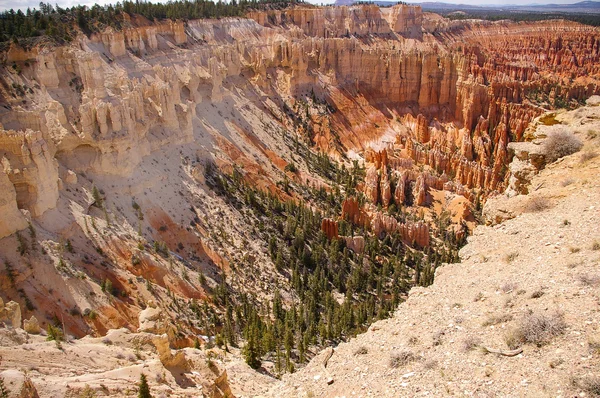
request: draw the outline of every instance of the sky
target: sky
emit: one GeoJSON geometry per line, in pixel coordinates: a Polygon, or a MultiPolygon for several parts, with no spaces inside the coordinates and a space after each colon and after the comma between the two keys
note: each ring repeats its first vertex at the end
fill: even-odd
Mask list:
{"type": "MultiPolygon", "coordinates": [[[[578,2],[582,0],[509,0],[505,1],[493,0],[408,0],[409,3],[417,3],[425,1],[437,1],[449,3],[454,3],[474,5],[523,5],[535,3],[542,4],[569,4],[578,2]]],[[[20,9],[25,10],[29,7],[39,9],[40,0],[0,0],[0,10],[12,9],[20,9]]],[[[57,3],[64,8],[79,4],[86,5],[92,5],[96,3],[101,5],[118,2],[115,0],[57,0],[45,0],[53,4],[57,3]]],[[[307,0],[312,3],[319,4],[323,3],[325,4],[334,2],[334,0],[307,0]]]]}

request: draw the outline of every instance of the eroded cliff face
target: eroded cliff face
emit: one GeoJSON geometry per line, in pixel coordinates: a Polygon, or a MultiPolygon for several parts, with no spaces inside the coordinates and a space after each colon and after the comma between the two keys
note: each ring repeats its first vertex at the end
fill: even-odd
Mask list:
{"type": "MultiPolygon", "coordinates": [[[[0,119],[0,188],[0,237],[16,246],[15,234],[31,221],[48,254],[34,256],[29,265],[49,279],[23,281],[27,293],[37,305],[37,319],[48,319],[60,308],[94,309],[99,318],[70,317],[73,333],[80,334],[124,326],[135,329],[141,301],[151,298],[153,285],[186,300],[205,300],[224,274],[241,288],[271,294],[273,285],[284,278],[274,270],[264,242],[258,242],[244,223],[244,215],[211,193],[204,178],[207,165],[213,162],[222,170],[242,169],[246,182],[284,198],[303,199],[285,192],[281,183],[289,179],[312,186],[328,185],[302,162],[293,140],[302,140],[350,165],[350,159],[365,167],[365,181],[357,189],[365,201],[346,200],[340,214],[329,214],[322,228],[329,238],[337,237],[342,219],[380,236],[397,231],[408,246],[427,247],[441,228],[435,222],[443,211],[452,212],[457,236],[465,233],[461,221],[473,222],[472,208],[478,199],[503,190],[507,186],[508,143],[523,139],[528,123],[544,111],[539,105],[558,106],[598,93],[600,32],[592,27],[557,21],[528,24],[447,21],[423,13],[419,7],[400,5],[384,9],[370,6],[306,8],[250,13],[246,19],[145,23],[134,18],[122,32],[106,31],[61,47],[10,48],[3,56],[0,119]],[[145,252],[151,241],[162,241],[177,258],[176,270],[168,260],[145,252]],[[101,295],[100,283],[108,280],[124,294],[118,303],[101,295]],[[243,261],[270,265],[261,273],[231,265],[243,261]],[[188,282],[201,272],[215,278],[205,287],[188,282]],[[71,280],[79,269],[87,276],[74,284],[71,280]],[[76,246],[77,256],[64,248],[67,240],[76,246]],[[49,294],[63,304],[42,304],[49,294]],[[103,199],[105,208],[97,206],[96,190],[103,199]],[[289,173],[288,164],[296,164],[300,170],[289,173]]],[[[1,253],[25,275],[33,275],[10,248],[1,253]]],[[[362,252],[365,244],[363,236],[343,236],[349,248],[362,252]]],[[[191,324],[186,326],[198,332],[202,326],[191,324]]]]}

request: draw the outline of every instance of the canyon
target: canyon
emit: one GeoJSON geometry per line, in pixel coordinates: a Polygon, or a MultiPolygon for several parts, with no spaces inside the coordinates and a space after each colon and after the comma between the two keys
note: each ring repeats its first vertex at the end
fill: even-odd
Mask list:
{"type": "MultiPolygon", "coordinates": [[[[108,28],[61,45],[44,41],[28,46],[11,42],[0,55],[0,161],[0,258],[5,268],[0,277],[3,318],[17,331],[3,335],[2,378],[35,384],[40,396],[79,394],[87,385],[108,396],[128,396],[118,378],[135,383],[142,372],[160,375],[150,385],[167,396],[250,396],[264,393],[280,374],[270,353],[260,374],[243,364],[244,347],[211,348],[236,316],[235,332],[248,338],[238,310],[251,304],[265,320],[275,312],[276,297],[290,313],[310,305],[299,286],[323,274],[330,294],[324,301],[337,311],[367,303],[370,322],[392,315],[412,285],[428,286],[439,265],[459,260],[458,249],[485,219],[483,208],[506,195],[519,198],[528,193],[529,181],[522,181],[514,163],[515,143],[534,140],[539,125],[561,124],[557,109],[581,107],[587,99],[600,93],[600,30],[568,21],[517,22],[446,19],[411,5],[346,7],[299,7],[248,12],[245,18],[152,22],[141,16],[125,14],[123,30],[108,28]],[[69,368],[59,375],[50,366],[14,374],[38,350],[58,362],[63,354],[74,360],[86,350],[111,359],[99,364],[85,359],[81,370],[69,368]],[[21,312],[30,331],[47,330],[57,324],[72,341],[60,350],[33,333],[20,333],[21,312]],[[20,361],[14,352],[24,345],[25,359],[20,361]],[[362,279],[369,281],[363,296],[358,290],[362,279]],[[301,229],[314,225],[319,235],[301,229]],[[91,377],[93,368],[103,377],[91,377]]],[[[292,350],[300,366],[335,339],[330,336],[292,350]]],[[[285,385],[278,385],[273,396],[298,396],[285,385]]],[[[318,328],[334,327],[324,307],[318,328]]],[[[319,385],[322,396],[334,393],[319,385]]],[[[343,333],[349,339],[360,327],[343,333]]]]}

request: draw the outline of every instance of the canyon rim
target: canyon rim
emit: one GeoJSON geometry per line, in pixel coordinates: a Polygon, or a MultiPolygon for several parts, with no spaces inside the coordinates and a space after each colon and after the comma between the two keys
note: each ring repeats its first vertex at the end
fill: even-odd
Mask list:
{"type": "Polygon", "coordinates": [[[0,375],[1,397],[45,397],[140,396],[142,374],[153,397],[441,396],[598,396],[600,351],[598,197],[600,105],[600,29],[566,20],[519,21],[451,20],[406,4],[322,7],[286,2],[233,3],[217,19],[202,1],[157,5],[126,2],[115,8],[44,8],[22,17],[20,26],[48,21],[38,33],[16,33],[0,45],[0,375]],[[184,8],[196,18],[179,16],[184,8]]]}

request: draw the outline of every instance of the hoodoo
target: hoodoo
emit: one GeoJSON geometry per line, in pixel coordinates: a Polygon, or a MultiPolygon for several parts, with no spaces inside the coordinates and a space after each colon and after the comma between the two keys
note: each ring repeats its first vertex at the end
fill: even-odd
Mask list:
{"type": "MultiPolygon", "coordinates": [[[[154,396],[261,396],[351,396],[352,362],[365,395],[402,396],[457,394],[468,369],[444,373],[457,359],[452,350],[444,357],[443,340],[475,324],[469,311],[484,316],[483,299],[507,317],[488,321],[487,327],[513,322],[557,322],[555,335],[588,333],[588,329],[563,325],[564,318],[531,319],[511,303],[526,307],[533,285],[557,295],[567,268],[540,280],[523,273],[514,288],[492,287],[487,271],[501,269],[499,227],[476,227],[486,222],[494,224],[526,214],[548,211],[571,194],[569,184],[557,187],[561,164],[580,169],[587,179],[574,185],[590,195],[599,180],[588,171],[596,167],[597,97],[600,92],[600,29],[564,20],[521,22],[448,19],[404,3],[384,8],[372,4],[322,7],[284,2],[186,2],[165,4],[135,3],[67,9],[41,4],[41,10],[2,14],[0,57],[0,299],[0,316],[0,380],[13,394],[19,385],[31,396],[129,396],[144,376],[154,396]],[[439,274],[447,286],[486,286],[477,300],[437,284],[439,274]],[[374,374],[355,355],[374,360],[384,352],[398,351],[387,369],[377,361],[374,374]],[[422,316],[442,330],[431,344],[422,342],[431,330],[410,329],[422,316]],[[491,266],[484,251],[475,253],[484,232],[495,238],[491,266]],[[407,342],[399,341],[390,325],[400,324],[407,342]],[[374,387],[374,380],[384,373],[389,389],[374,387]],[[423,389],[404,386],[415,376],[424,381],[423,389]],[[425,349],[432,349],[437,364],[428,364],[425,349]],[[582,148],[587,157],[578,163],[572,160],[582,148]],[[507,297],[504,309],[497,306],[496,297],[507,297]],[[380,327],[388,341],[372,337],[380,327]],[[429,377],[438,366],[443,379],[429,377]],[[466,258],[468,270],[455,263],[466,258]]],[[[491,356],[511,352],[533,368],[531,346],[551,344],[548,335],[536,343],[522,329],[511,347],[500,347],[490,332],[481,344],[491,356]]],[[[577,220],[544,220],[565,230],[557,238],[546,230],[543,244],[559,251],[577,220]]],[[[562,395],[587,391],[583,373],[569,387],[550,376],[562,395]]],[[[597,285],[594,273],[586,268],[578,295],[597,285]]],[[[465,360],[502,371],[504,363],[473,356],[465,360]]],[[[579,360],[597,364],[597,342],[581,354],[579,360]]],[[[515,226],[505,239],[512,243],[532,236],[515,226]]],[[[469,384],[466,395],[495,382],[488,376],[469,384]]],[[[512,395],[513,388],[501,383],[484,392],[512,395]]],[[[557,346],[554,370],[561,368],[562,349],[557,346]]],[[[597,325],[597,316],[585,313],[588,324],[597,325]]],[[[553,265],[552,253],[544,250],[544,260],[553,265]]],[[[590,220],[598,216],[590,201],[590,220]]],[[[588,260],[576,258],[574,268],[588,260]]]]}

